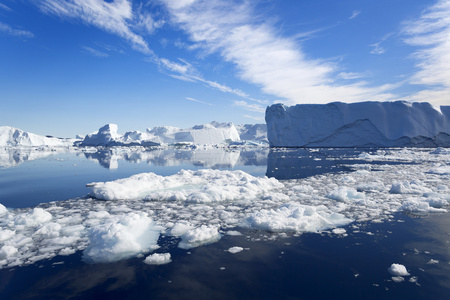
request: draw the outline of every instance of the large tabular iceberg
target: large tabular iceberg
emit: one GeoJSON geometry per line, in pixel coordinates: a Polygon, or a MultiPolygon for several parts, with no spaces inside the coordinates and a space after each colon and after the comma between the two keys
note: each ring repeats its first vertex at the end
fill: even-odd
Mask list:
{"type": "Polygon", "coordinates": [[[412,103],[404,101],[394,102],[365,102],[348,104],[337,102],[323,105],[319,104],[305,104],[288,107],[282,104],[275,104],[266,109],[266,118],[269,142],[271,147],[408,147],[412,146],[423,147],[450,146],[450,106],[435,107],[428,103],[412,103]]]}

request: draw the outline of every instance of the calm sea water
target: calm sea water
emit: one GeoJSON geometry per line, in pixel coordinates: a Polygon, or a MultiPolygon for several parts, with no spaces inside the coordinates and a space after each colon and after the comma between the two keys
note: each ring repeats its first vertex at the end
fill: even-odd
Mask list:
{"type": "MultiPolygon", "coordinates": [[[[179,240],[171,237],[160,237],[158,252],[171,252],[172,262],[166,265],[154,266],[143,264],[140,257],[107,264],[87,264],[82,261],[80,252],[67,256],[58,256],[52,259],[39,261],[32,265],[0,270],[0,299],[256,299],[450,299],[450,219],[448,214],[437,214],[425,217],[412,217],[399,213],[392,222],[361,224],[357,230],[348,225],[346,237],[326,233],[297,235],[289,234],[282,238],[275,234],[263,231],[240,229],[242,236],[225,236],[218,242],[186,251],[176,247],[179,240]],[[415,281],[394,282],[386,269],[394,262],[405,264],[415,281]],[[227,251],[231,246],[240,246],[247,249],[233,255],[227,251]]],[[[88,193],[85,183],[112,180],[143,172],[152,172],[162,175],[171,175],[182,169],[214,168],[221,169],[239,169],[256,176],[269,175],[279,179],[298,178],[338,171],[349,172],[348,165],[362,162],[349,159],[358,155],[360,150],[321,149],[312,151],[306,149],[285,151],[264,149],[242,150],[189,150],[185,149],[147,150],[114,149],[92,153],[73,151],[64,153],[23,151],[11,151],[1,153],[0,184],[0,203],[10,208],[32,207],[40,203],[82,197],[88,193]]]]}

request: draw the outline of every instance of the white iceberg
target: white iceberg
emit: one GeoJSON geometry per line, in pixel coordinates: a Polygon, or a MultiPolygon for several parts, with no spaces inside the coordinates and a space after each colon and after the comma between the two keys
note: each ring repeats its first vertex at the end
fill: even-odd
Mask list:
{"type": "Polygon", "coordinates": [[[27,132],[20,129],[8,126],[0,126],[0,146],[9,147],[39,147],[43,146],[58,147],[63,147],[72,146],[74,141],[73,139],[63,139],[45,136],[38,135],[33,133],[27,132]]]}
{"type": "Polygon", "coordinates": [[[410,275],[407,270],[405,266],[401,264],[394,263],[388,268],[388,272],[393,275],[396,276],[408,276],[410,275]]]}
{"type": "Polygon", "coordinates": [[[394,102],[376,102],[346,103],[336,102],[323,105],[319,104],[305,104],[288,107],[282,104],[275,104],[266,109],[266,120],[270,146],[275,147],[407,147],[411,146],[422,147],[450,146],[450,106],[436,107],[428,103],[412,103],[404,101],[394,102]]]}

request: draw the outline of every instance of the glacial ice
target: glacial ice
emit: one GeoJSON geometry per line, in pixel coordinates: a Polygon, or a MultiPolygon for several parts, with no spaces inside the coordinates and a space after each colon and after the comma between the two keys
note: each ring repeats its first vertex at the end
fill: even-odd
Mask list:
{"type": "Polygon", "coordinates": [[[27,265],[41,260],[82,251],[86,262],[109,262],[129,257],[148,256],[157,248],[160,235],[171,236],[178,240],[180,249],[188,249],[215,242],[225,234],[232,236],[239,234],[239,229],[265,230],[270,232],[287,233],[319,232],[327,230],[340,234],[350,222],[383,221],[393,220],[395,215],[402,212],[421,215],[447,211],[450,199],[450,175],[445,172],[429,172],[437,167],[444,167],[450,165],[450,154],[441,151],[438,155],[429,149],[405,148],[401,149],[385,149],[372,152],[368,155],[355,155],[352,159],[356,162],[347,166],[352,172],[325,173],[299,179],[279,180],[272,178],[252,176],[242,171],[228,171],[205,169],[194,171],[182,171],[175,175],[161,176],[151,173],[140,174],[114,181],[90,184],[93,196],[110,201],[102,201],[89,197],[40,204],[33,208],[8,209],[0,204],[0,268],[27,265]]]}
{"type": "Polygon", "coordinates": [[[389,273],[395,276],[408,276],[410,275],[407,270],[405,266],[401,264],[393,263],[388,269],[389,273]]]}
{"type": "Polygon", "coordinates": [[[436,107],[428,103],[413,103],[402,101],[394,102],[365,102],[348,104],[337,102],[324,105],[318,104],[305,104],[288,107],[282,104],[275,104],[266,109],[266,121],[270,146],[275,147],[434,147],[439,146],[450,147],[450,106],[436,107]]]}
{"type": "Polygon", "coordinates": [[[61,147],[65,147],[72,146],[75,140],[71,139],[62,139],[51,137],[42,136],[28,132],[24,131],[20,129],[8,126],[0,126],[0,146],[15,147],[31,147],[42,146],[61,147]]]}

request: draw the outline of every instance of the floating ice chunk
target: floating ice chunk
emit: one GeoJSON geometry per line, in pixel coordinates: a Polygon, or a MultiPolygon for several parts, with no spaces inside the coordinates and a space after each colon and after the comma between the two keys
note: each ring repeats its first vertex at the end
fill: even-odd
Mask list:
{"type": "Polygon", "coordinates": [[[174,224],[174,226],[170,229],[169,234],[169,235],[177,237],[181,236],[190,230],[192,230],[194,227],[190,222],[181,220],[174,224]]]}
{"type": "Polygon", "coordinates": [[[396,276],[408,276],[410,275],[406,269],[405,265],[394,263],[388,268],[388,272],[393,275],[396,276]]]}
{"type": "Polygon", "coordinates": [[[7,210],[5,206],[0,203],[0,215],[2,215],[6,213],[7,213],[8,210],[7,210]]]}
{"type": "Polygon", "coordinates": [[[439,260],[431,259],[429,259],[431,260],[426,263],[429,264],[438,264],[439,262],[439,260]]]}
{"type": "Polygon", "coordinates": [[[432,174],[443,175],[450,175],[450,166],[442,166],[434,168],[433,168],[428,171],[428,172],[432,174]]]}
{"type": "Polygon", "coordinates": [[[238,246],[234,246],[234,247],[229,248],[228,251],[233,254],[239,253],[240,252],[244,250],[244,248],[238,246]]]}
{"type": "Polygon", "coordinates": [[[171,262],[171,257],[170,253],[155,253],[146,257],[146,258],[144,261],[144,263],[151,265],[158,265],[167,264],[171,262]]]}
{"type": "Polygon", "coordinates": [[[418,199],[411,198],[404,201],[401,206],[400,209],[405,212],[418,213],[440,212],[445,212],[448,210],[441,208],[437,208],[430,206],[430,203],[426,201],[422,201],[418,199]]]}
{"type": "Polygon", "coordinates": [[[364,193],[358,192],[356,189],[352,188],[344,187],[340,187],[340,188],[331,192],[327,195],[327,199],[328,198],[339,201],[347,201],[355,199],[364,199],[365,197],[364,193]]]}
{"type": "Polygon", "coordinates": [[[449,155],[450,153],[450,149],[442,148],[443,147],[439,147],[434,150],[430,152],[430,154],[445,155],[449,155]]]}
{"type": "Polygon", "coordinates": [[[196,170],[198,171],[183,170],[174,175],[164,177],[151,173],[145,173],[134,175],[128,178],[107,182],[90,183],[86,186],[92,188],[90,195],[98,199],[109,200],[177,200],[200,203],[205,202],[231,201],[238,199],[253,199],[272,190],[284,187],[284,185],[274,178],[260,177],[254,177],[242,171],[224,171],[208,169],[196,170]]]}
{"type": "Polygon", "coordinates": [[[406,181],[402,181],[404,182],[397,182],[393,183],[389,192],[389,193],[394,194],[413,194],[420,195],[426,192],[431,192],[431,190],[425,187],[421,186],[419,182],[412,182],[410,183],[406,181]]]}
{"type": "Polygon", "coordinates": [[[328,229],[349,224],[354,220],[352,220],[347,218],[342,214],[330,212],[325,206],[310,206],[293,203],[289,204],[283,205],[276,210],[262,210],[251,215],[243,222],[242,226],[258,229],[273,231],[286,231],[284,230],[299,232],[317,232],[328,229]]]}
{"type": "Polygon", "coordinates": [[[346,234],[346,230],[342,228],[336,228],[331,231],[335,234],[342,235],[346,234]]]}
{"type": "Polygon", "coordinates": [[[404,277],[400,276],[394,276],[390,278],[395,282],[398,283],[405,281],[404,277]]]}
{"type": "Polygon", "coordinates": [[[59,223],[58,223],[51,222],[44,225],[35,232],[34,235],[40,235],[44,236],[48,238],[58,237],[60,235],[60,231],[62,227],[59,223]]]}
{"type": "Polygon", "coordinates": [[[238,231],[230,230],[226,232],[227,235],[234,236],[242,236],[242,233],[238,231]]]}
{"type": "Polygon", "coordinates": [[[146,253],[153,249],[157,248],[157,243],[159,236],[159,232],[156,228],[152,220],[148,217],[146,213],[129,213],[118,217],[110,218],[102,224],[90,229],[88,235],[90,241],[89,246],[85,249],[83,254],[86,261],[95,263],[100,262],[112,262],[134,256],[140,253],[146,253]]]}
{"type": "Polygon", "coordinates": [[[207,226],[203,224],[201,227],[193,229],[187,232],[181,237],[182,239],[179,244],[179,248],[185,249],[189,249],[194,248],[199,246],[216,242],[222,237],[218,231],[218,227],[214,225],[207,226]]]}
{"type": "Polygon", "coordinates": [[[13,256],[18,253],[18,249],[16,247],[9,245],[4,245],[6,246],[2,246],[2,247],[0,250],[0,260],[1,260],[12,257],[13,256]]]}
{"type": "Polygon", "coordinates": [[[48,212],[41,208],[34,208],[33,210],[27,213],[20,214],[15,217],[15,224],[19,225],[23,225],[29,227],[37,226],[47,222],[51,220],[52,219],[52,215],[48,212]]]}
{"type": "Polygon", "coordinates": [[[4,230],[0,230],[0,242],[6,241],[7,240],[11,238],[15,235],[15,232],[11,230],[5,229],[4,230]]]}

